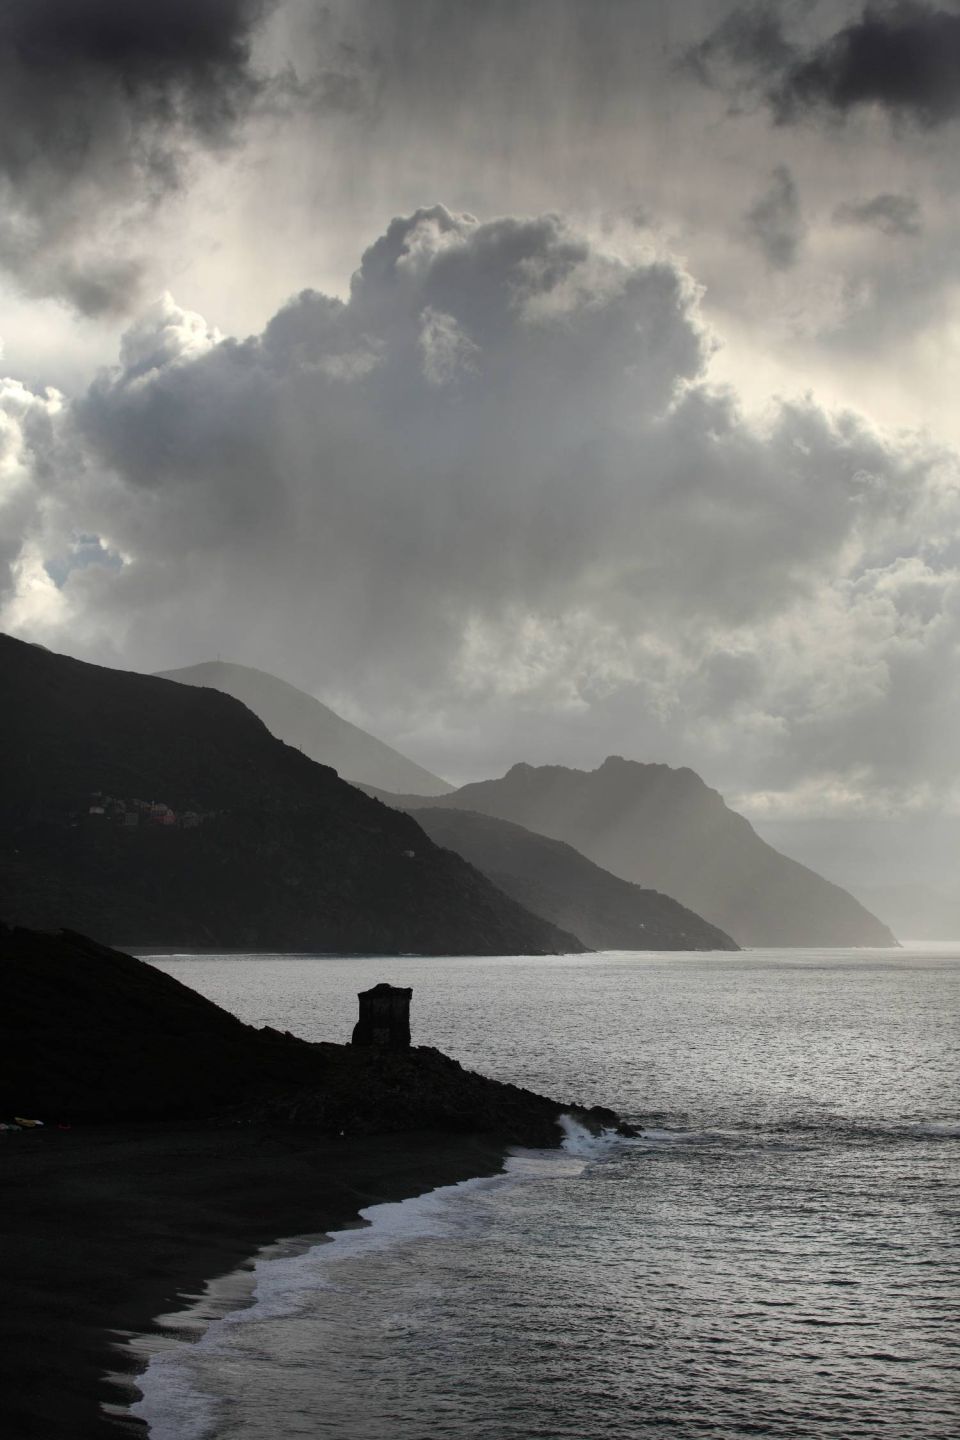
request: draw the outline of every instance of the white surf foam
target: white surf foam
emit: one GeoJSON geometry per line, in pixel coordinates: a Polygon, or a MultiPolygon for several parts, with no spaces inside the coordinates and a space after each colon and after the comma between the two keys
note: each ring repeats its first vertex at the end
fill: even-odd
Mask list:
{"type": "Polygon", "coordinates": [[[601,1158],[610,1154],[624,1144],[625,1137],[619,1136],[613,1129],[606,1129],[598,1134],[592,1132],[570,1115],[565,1114],[560,1117],[559,1123],[564,1133],[562,1148],[566,1154],[587,1161],[601,1158]]]}
{"type": "MultiPolygon", "coordinates": [[[[227,1341],[234,1327],[294,1314],[313,1292],[336,1284],[336,1266],[342,1261],[415,1240],[435,1238],[455,1233],[459,1225],[458,1202],[468,1195],[561,1173],[578,1173],[588,1160],[600,1158],[623,1140],[612,1133],[596,1137],[569,1117],[562,1118],[565,1137],[559,1150],[517,1150],[508,1157],[502,1174],[470,1179],[397,1202],[383,1202],[360,1211],[361,1224],[332,1232],[317,1245],[277,1256],[275,1246],[258,1258],[243,1287],[252,1298],[248,1305],[210,1321],[198,1339],[171,1342],[169,1333],[155,1344],[149,1338],[139,1343],[151,1356],[137,1384],[142,1396],[126,1412],[147,1423],[151,1440],[203,1440],[217,1429],[220,1402],[202,1390],[195,1377],[196,1360],[215,1354],[227,1341]]],[[[184,1336],[196,1335],[197,1325],[191,1323],[191,1312],[182,1312],[170,1321],[184,1336]]],[[[209,1313],[209,1297],[194,1309],[209,1313]]]]}
{"type": "Polygon", "coordinates": [[[687,1145],[704,1143],[723,1137],[723,1132],[683,1130],[654,1127],[640,1129],[636,1135],[627,1137],[607,1128],[598,1135],[590,1131],[571,1116],[565,1115],[559,1120],[565,1135],[562,1145],[565,1152],[587,1161],[601,1159],[623,1150],[641,1148],[651,1145],[687,1145]]]}
{"type": "Polygon", "coordinates": [[[151,1440],[203,1440],[215,1426],[219,1403],[194,1384],[192,1360],[215,1353],[236,1326],[293,1314],[309,1294],[334,1283],[331,1268],[339,1262],[400,1243],[446,1235],[454,1227],[450,1199],[505,1182],[508,1174],[470,1179],[397,1202],[384,1202],[359,1211],[362,1224],[331,1232],[327,1238],[299,1253],[261,1258],[254,1263],[251,1304],[213,1321],[193,1344],[160,1345],[137,1382],[142,1397],[127,1412],[147,1423],[151,1440]]]}
{"type": "Polygon", "coordinates": [[[698,1131],[692,1130],[680,1130],[653,1127],[642,1129],[638,1138],[643,1142],[658,1145],[694,1145],[738,1138],[738,1132],[733,1131],[711,1130],[698,1131]]]}

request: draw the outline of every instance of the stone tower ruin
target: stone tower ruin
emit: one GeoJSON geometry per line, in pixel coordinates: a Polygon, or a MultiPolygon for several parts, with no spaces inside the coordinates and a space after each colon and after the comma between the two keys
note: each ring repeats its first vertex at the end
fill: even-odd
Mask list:
{"type": "Polygon", "coordinates": [[[386,983],[380,983],[367,991],[358,993],[359,1007],[359,1019],[353,1030],[352,1041],[353,1045],[378,1046],[394,1049],[409,1048],[411,1042],[410,1027],[410,1009],[412,988],[396,987],[386,983]]]}

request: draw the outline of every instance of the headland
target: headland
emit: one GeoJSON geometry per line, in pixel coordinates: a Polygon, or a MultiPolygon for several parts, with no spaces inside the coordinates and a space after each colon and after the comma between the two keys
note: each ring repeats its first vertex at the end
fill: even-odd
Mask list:
{"type": "Polygon", "coordinates": [[[500,1170],[511,1145],[554,1146],[562,1139],[557,1117],[568,1111],[593,1129],[618,1125],[615,1112],[572,1105],[476,1075],[434,1049],[393,1043],[312,1044],[267,1028],[254,1029],[151,966],[79,936],[0,928],[0,974],[5,1002],[0,1020],[0,1119],[42,1119],[43,1125],[0,1132],[3,1178],[0,1311],[0,1429],[21,1440],[97,1440],[144,1432],[142,1424],[102,1409],[130,1397],[112,1376],[139,1363],[123,1338],[149,1332],[156,1318],[192,1304],[207,1282],[235,1271],[269,1243],[355,1224],[360,1209],[500,1170]]]}

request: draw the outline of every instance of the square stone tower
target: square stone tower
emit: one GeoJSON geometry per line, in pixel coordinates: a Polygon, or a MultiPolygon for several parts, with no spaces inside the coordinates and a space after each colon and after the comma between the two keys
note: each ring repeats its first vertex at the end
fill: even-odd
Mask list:
{"type": "Polygon", "coordinates": [[[411,1043],[410,1024],[410,1009],[412,988],[396,987],[386,983],[380,983],[367,991],[358,993],[359,1007],[359,1018],[352,1035],[352,1045],[379,1046],[394,1049],[409,1048],[411,1043]]]}

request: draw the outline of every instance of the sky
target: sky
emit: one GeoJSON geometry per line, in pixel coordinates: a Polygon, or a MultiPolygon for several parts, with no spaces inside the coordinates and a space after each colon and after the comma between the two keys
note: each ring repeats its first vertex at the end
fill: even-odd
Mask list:
{"type": "Polygon", "coordinates": [[[220,656],[283,676],[454,782],[500,774],[517,760],[594,768],[608,753],[693,767],[782,847],[848,883],[921,876],[951,887],[960,855],[960,163],[960,4],[686,0],[0,0],[0,629],[90,661],[149,672],[220,656]]]}

